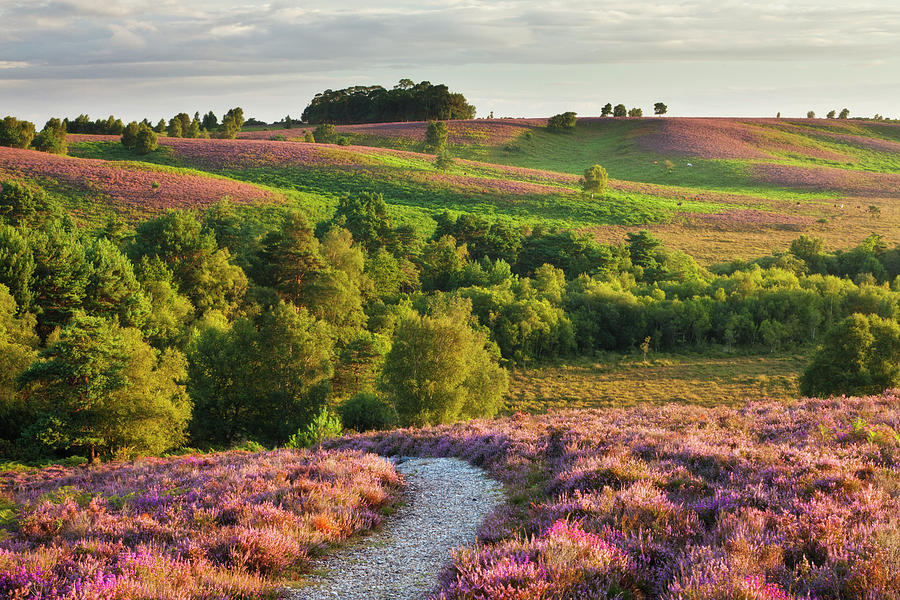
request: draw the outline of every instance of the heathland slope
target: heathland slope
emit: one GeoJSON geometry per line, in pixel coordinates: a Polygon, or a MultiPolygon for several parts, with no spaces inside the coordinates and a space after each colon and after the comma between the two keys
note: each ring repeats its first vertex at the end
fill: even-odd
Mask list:
{"type": "Polygon", "coordinates": [[[51,179],[96,192],[117,206],[148,212],[171,206],[203,206],[226,195],[239,202],[288,198],[302,205],[315,219],[328,218],[341,195],[368,190],[382,193],[396,218],[427,231],[434,226],[433,216],[445,210],[472,213],[522,224],[568,227],[590,232],[603,242],[619,242],[626,232],[648,227],[671,247],[687,251],[706,264],[732,257],[756,256],[784,246],[803,233],[821,237],[832,247],[851,247],[875,230],[890,243],[900,242],[900,210],[900,125],[838,120],[644,118],[640,119],[581,118],[573,133],[551,133],[541,119],[473,120],[450,122],[449,148],[456,159],[450,167],[437,168],[433,155],[424,153],[424,122],[338,126],[338,145],[283,141],[302,139],[305,128],[248,132],[237,140],[160,139],[160,150],[141,158],[124,150],[112,136],[69,136],[72,155],[108,162],[48,158],[25,151],[4,157],[0,170],[28,178],[51,179]],[[608,192],[595,198],[580,194],[579,174],[594,162],[604,165],[612,176],[608,192]]]}

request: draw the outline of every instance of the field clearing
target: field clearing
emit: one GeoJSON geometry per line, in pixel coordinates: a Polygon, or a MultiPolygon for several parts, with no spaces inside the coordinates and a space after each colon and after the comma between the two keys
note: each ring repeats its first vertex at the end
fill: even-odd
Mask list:
{"type": "Polygon", "coordinates": [[[607,360],[576,359],[567,363],[512,370],[505,411],[540,412],[566,408],[583,408],[630,407],[644,404],[661,405],[669,402],[693,404],[704,406],[737,406],[748,400],[772,400],[785,401],[798,397],[798,379],[806,362],[803,356],[774,354],[756,355],[651,354],[646,363],[635,355],[615,356],[607,360]]]}

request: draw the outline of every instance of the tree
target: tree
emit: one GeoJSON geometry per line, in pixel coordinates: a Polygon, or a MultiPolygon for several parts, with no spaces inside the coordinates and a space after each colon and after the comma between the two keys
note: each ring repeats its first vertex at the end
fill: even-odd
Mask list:
{"type": "Polygon", "coordinates": [[[18,379],[23,396],[35,415],[25,434],[29,441],[42,449],[70,454],[89,452],[91,457],[119,452],[130,454],[157,454],[183,443],[185,427],[190,417],[190,403],[181,382],[187,373],[184,357],[176,351],[158,352],[143,341],[138,330],[121,327],[113,321],[81,315],[62,331],[60,338],[40,353],[40,360],[32,364],[18,379]]]}
{"type": "Polygon", "coordinates": [[[435,154],[439,154],[446,148],[449,131],[445,122],[441,121],[429,121],[426,128],[425,147],[426,151],[435,154]]]}
{"type": "Polygon", "coordinates": [[[628,111],[628,116],[631,117],[642,117],[642,109],[637,107],[633,108],[628,111]]]}
{"type": "Polygon", "coordinates": [[[142,223],[138,226],[134,242],[129,252],[133,260],[138,260],[142,257],[158,257],[171,271],[179,292],[187,296],[200,314],[212,309],[228,313],[236,309],[246,290],[247,278],[241,268],[231,263],[227,249],[219,249],[211,232],[205,230],[192,212],[173,210],[160,217],[142,223]]]}
{"type": "Polygon", "coordinates": [[[435,316],[424,316],[412,311],[400,320],[394,333],[392,347],[385,359],[380,387],[396,409],[402,425],[416,425],[448,423],[467,418],[493,416],[499,409],[508,386],[507,372],[498,365],[499,353],[494,345],[488,341],[487,334],[472,327],[469,303],[458,302],[435,316]]]}
{"type": "Polygon", "coordinates": [[[156,150],[158,146],[158,136],[156,132],[149,127],[141,123],[135,138],[135,150],[138,155],[145,155],[156,150]]]}
{"type": "Polygon", "coordinates": [[[29,243],[19,230],[11,226],[0,223],[0,284],[4,285],[12,295],[20,311],[32,310],[34,293],[33,283],[35,267],[34,257],[29,243]]]}
{"type": "Polygon", "coordinates": [[[826,114],[826,118],[829,119],[834,119],[836,115],[836,111],[833,109],[826,114]]]}
{"type": "Polygon", "coordinates": [[[218,126],[218,120],[216,116],[213,112],[214,111],[210,111],[204,115],[202,119],[202,128],[211,131],[215,130],[218,126]]]}
{"type": "Polygon", "coordinates": [[[613,111],[613,107],[611,103],[607,103],[602,107],[601,112],[601,117],[605,117],[611,115],[613,111]]]}
{"type": "Polygon", "coordinates": [[[19,120],[11,116],[6,116],[0,123],[0,146],[3,146],[26,149],[30,146],[35,134],[35,125],[29,121],[19,120]]]}
{"type": "Polygon", "coordinates": [[[838,118],[841,119],[848,119],[850,114],[850,110],[847,108],[843,108],[840,112],[838,118]]]}
{"type": "Polygon", "coordinates": [[[811,110],[807,112],[807,118],[812,119],[814,119],[816,116],[815,112],[811,110]]]}
{"type": "Polygon", "coordinates": [[[189,126],[187,130],[185,137],[192,138],[201,138],[201,124],[198,118],[194,117],[189,126]]]}
{"type": "Polygon", "coordinates": [[[624,104],[617,104],[613,110],[613,117],[625,117],[627,113],[627,110],[624,104]]]}
{"type": "Polygon", "coordinates": [[[581,181],[582,190],[586,193],[589,193],[593,199],[595,193],[602,194],[606,189],[608,182],[608,173],[601,165],[596,164],[585,170],[584,175],[581,181]]]}
{"type": "Polygon", "coordinates": [[[549,131],[560,132],[573,131],[577,122],[576,115],[577,113],[569,111],[567,112],[555,115],[549,118],[547,127],[549,131]]]}
{"type": "Polygon", "coordinates": [[[183,133],[182,124],[179,118],[170,119],[167,129],[167,133],[168,137],[175,138],[179,138],[183,137],[183,133]]]}
{"type": "Polygon", "coordinates": [[[194,403],[194,416],[191,427],[192,438],[202,444],[229,444],[247,438],[271,444],[283,443],[292,434],[309,423],[321,408],[328,393],[328,381],[332,375],[333,344],[326,325],[314,319],[307,311],[285,303],[280,303],[253,318],[245,317],[236,321],[230,329],[210,327],[202,332],[189,353],[189,390],[194,403]]]}
{"type": "Polygon", "coordinates": [[[229,109],[223,117],[221,126],[219,129],[220,136],[227,139],[234,139],[241,130],[245,122],[242,108],[237,107],[229,109]]]}
{"type": "Polygon", "coordinates": [[[136,121],[132,121],[125,127],[120,140],[123,146],[130,149],[134,149],[137,141],[137,135],[141,125],[136,121]]]}
{"type": "Polygon", "coordinates": [[[64,327],[83,304],[91,272],[91,267],[86,255],[84,243],[81,233],[68,228],[59,222],[53,222],[29,235],[29,243],[34,259],[35,267],[32,285],[34,303],[38,317],[38,333],[45,339],[56,327],[64,327]]]}
{"type": "Polygon", "coordinates": [[[433,164],[438,170],[444,171],[448,169],[454,165],[455,162],[451,154],[445,150],[438,153],[433,164]]]}
{"type": "Polygon", "coordinates": [[[165,132],[166,130],[166,123],[165,119],[160,119],[160,120],[157,124],[154,130],[157,134],[161,134],[165,132]]]}
{"type": "Polygon", "coordinates": [[[325,263],[319,248],[319,242],[314,233],[305,214],[299,211],[292,211],[287,214],[281,227],[266,236],[255,270],[257,281],[274,289],[286,300],[296,303],[300,301],[304,288],[317,273],[325,269],[325,263]]]}
{"type": "Polygon", "coordinates": [[[335,126],[330,123],[323,123],[318,125],[313,132],[314,141],[318,143],[333,143],[335,136],[335,126]]]}
{"type": "Polygon", "coordinates": [[[84,310],[89,314],[109,319],[116,319],[120,325],[141,329],[146,321],[151,309],[149,299],[145,296],[135,275],[131,261],[112,242],[105,238],[99,238],[92,241],[86,250],[86,255],[91,267],[91,272],[85,289],[84,310]]]}
{"type": "Polygon", "coordinates": [[[67,154],[66,131],[66,127],[60,119],[56,118],[51,118],[47,122],[42,130],[35,138],[33,142],[33,146],[40,151],[63,155],[67,154]]]}
{"type": "MultiPolygon", "coordinates": [[[[19,308],[6,286],[0,284],[0,440],[13,441],[20,437],[27,414],[27,406],[20,398],[17,392],[16,379],[37,357],[38,339],[34,332],[35,320],[29,313],[20,314],[19,308]]],[[[5,450],[0,446],[0,452],[5,450]]]]}
{"type": "Polygon", "coordinates": [[[667,105],[661,102],[654,103],[654,114],[659,115],[663,115],[667,113],[667,105]]]}
{"type": "Polygon", "coordinates": [[[350,231],[354,240],[366,248],[370,253],[390,244],[393,230],[393,223],[387,212],[387,205],[380,193],[368,192],[362,192],[355,195],[346,195],[339,198],[337,207],[332,223],[350,231]]]}
{"type": "Polygon", "coordinates": [[[800,382],[801,393],[808,396],[824,396],[841,394],[858,395],[881,393],[885,389],[900,386],[900,325],[894,320],[872,315],[854,313],[839,322],[827,332],[822,346],[817,349],[810,364],[802,375],[800,382]]]}

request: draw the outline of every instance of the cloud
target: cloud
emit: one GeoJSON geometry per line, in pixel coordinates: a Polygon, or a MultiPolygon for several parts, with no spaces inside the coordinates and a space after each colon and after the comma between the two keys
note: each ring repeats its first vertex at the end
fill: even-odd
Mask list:
{"type": "MultiPolygon", "coordinates": [[[[893,0],[864,0],[851,6],[814,0],[793,0],[788,3],[763,3],[747,0],[632,1],[618,5],[587,0],[397,0],[307,0],[302,3],[278,0],[257,4],[238,0],[8,0],[0,3],[0,65],[17,65],[0,68],[0,80],[42,81],[61,80],[92,82],[128,79],[165,82],[191,80],[205,86],[212,78],[241,76],[263,82],[266,77],[330,76],[337,72],[361,73],[364,79],[391,66],[395,71],[440,73],[459,68],[490,68],[498,72],[520,67],[533,71],[580,67],[584,70],[602,68],[627,71],[628,65],[681,65],[685,70],[695,63],[736,64],[758,63],[873,64],[900,55],[900,4],[893,0]]],[[[739,78],[739,67],[724,73],[728,77],[739,78]]]]}

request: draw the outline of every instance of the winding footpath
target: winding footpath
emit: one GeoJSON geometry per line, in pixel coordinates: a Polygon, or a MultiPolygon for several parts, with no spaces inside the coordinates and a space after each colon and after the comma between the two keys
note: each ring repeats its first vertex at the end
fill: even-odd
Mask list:
{"type": "Polygon", "coordinates": [[[406,482],[402,504],[394,515],[386,520],[381,530],[357,542],[348,549],[315,564],[313,568],[327,572],[322,577],[310,577],[305,587],[290,590],[288,598],[295,600],[331,599],[352,600],[410,600],[422,598],[437,587],[439,571],[451,559],[450,550],[474,542],[478,526],[494,508],[504,502],[502,486],[480,469],[458,459],[446,458],[412,458],[398,461],[395,468],[404,475],[406,482]]]}

